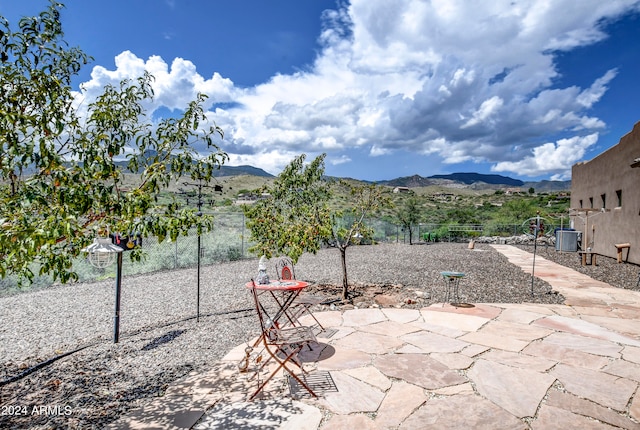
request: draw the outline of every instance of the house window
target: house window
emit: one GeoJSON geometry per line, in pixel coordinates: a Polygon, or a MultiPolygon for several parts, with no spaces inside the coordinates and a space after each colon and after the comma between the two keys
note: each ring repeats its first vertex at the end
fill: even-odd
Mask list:
{"type": "Polygon", "coordinates": [[[602,194],[601,197],[602,204],[602,208],[606,208],[606,194],[602,194]]]}
{"type": "Polygon", "coordinates": [[[618,190],[616,191],[617,203],[617,207],[621,207],[622,205],[622,190],[618,190]]]}
{"type": "Polygon", "coordinates": [[[581,198],[579,201],[579,207],[582,208],[583,208],[583,201],[581,198]]]}
{"type": "Polygon", "coordinates": [[[595,207],[593,205],[593,197],[590,197],[589,200],[590,204],[590,208],[591,208],[595,207]]]}

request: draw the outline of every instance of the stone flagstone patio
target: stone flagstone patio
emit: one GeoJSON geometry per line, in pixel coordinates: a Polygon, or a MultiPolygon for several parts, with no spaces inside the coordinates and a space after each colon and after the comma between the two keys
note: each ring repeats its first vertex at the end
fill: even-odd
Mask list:
{"type": "MultiPolygon", "coordinates": [[[[613,428],[640,429],[640,293],[615,288],[537,256],[535,273],[566,298],[566,305],[502,304],[476,304],[471,309],[440,304],[418,310],[390,309],[358,309],[315,314],[326,329],[331,329],[332,336],[319,335],[317,346],[301,355],[311,375],[329,375],[331,384],[323,386],[318,399],[307,398],[291,399],[285,377],[271,382],[258,400],[246,402],[247,393],[258,383],[247,374],[239,373],[237,365],[244,355],[245,345],[240,345],[229,353],[207,373],[194,374],[170,388],[164,396],[153,400],[112,424],[111,428],[175,428],[220,429],[242,428],[327,429],[520,429],[613,428]]],[[[511,246],[495,245],[496,249],[526,271],[530,271],[532,255],[511,246]]]]}

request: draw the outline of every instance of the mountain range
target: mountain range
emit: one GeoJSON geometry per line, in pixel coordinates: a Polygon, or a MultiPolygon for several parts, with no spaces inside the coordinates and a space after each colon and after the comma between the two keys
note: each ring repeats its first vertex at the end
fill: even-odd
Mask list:
{"type": "MultiPolygon", "coordinates": [[[[390,180],[376,182],[377,184],[395,187],[406,187],[410,188],[436,185],[453,188],[467,188],[481,190],[486,189],[519,188],[525,190],[532,188],[537,191],[565,191],[571,189],[571,181],[551,181],[547,180],[534,182],[527,182],[501,175],[473,173],[455,173],[443,175],[434,175],[427,177],[416,175],[405,177],[401,177],[390,180]]],[[[228,176],[247,175],[263,177],[274,177],[261,168],[245,165],[243,166],[222,166],[215,176],[228,176]]]]}
{"type": "Polygon", "coordinates": [[[455,173],[444,175],[434,175],[427,177],[416,175],[378,182],[381,184],[390,186],[419,187],[436,185],[454,188],[465,188],[481,190],[486,189],[517,188],[525,190],[532,188],[537,191],[565,191],[571,189],[571,181],[549,181],[551,180],[525,182],[521,180],[512,178],[506,176],[491,174],[469,173],[455,173]]]}
{"type": "Polygon", "coordinates": [[[263,170],[263,169],[247,165],[235,166],[230,166],[222,165],[219,170],[214,170],[214,176],[218,177],[227,176],[231,176],[246,175],[262,177],[275,177],[273,175],[263,170]]]}

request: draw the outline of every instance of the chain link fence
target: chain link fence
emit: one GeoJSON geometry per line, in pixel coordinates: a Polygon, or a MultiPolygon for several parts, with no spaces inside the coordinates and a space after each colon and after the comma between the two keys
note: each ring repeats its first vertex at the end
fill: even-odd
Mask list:
{"type": "MultiPolygon", "coordinates": [[[[144,256],[140,262],[131,261],[126,251],[123,260],[123,276],[182,268],[195,267],[198,261],[198,237],[194,229],[186,236],[180,236],[173,242],[168,239],[160,243],[155,238],[144,238],[142,245],[144,256]]],[[[246,226],[244,213],[215,213],[214,230],[200,235],[200,264],[205,265],[254,257],[248,252],[250,233],[246,226]]],[[[446,241],[459,241],[480,236],[509,236],[522,234],[522,225],[478,225],[468,226],[449,224],[420,223],[411,227],[411,239],[412,243],[446,241]]],[[[383,219],[369,218],[365,223],[374,230],[373,242],[409,243],[409,231],[398,224],[383,219]]],[[[96,281],[115,277],[114,265],[101,269],[91,266],[85,258],[80,258],[73,264],[73,269],[79,276],[81,282],[96,281]]],[[[0,293],[17,289],[17,279],[12,275],[0,280],[0,293]]],[[[53,283],[50,276],[36,276],[32,288],[45,287],[53,283]]],[[[349,220],[345,219],[345,225],[349,225],[349,220]]]]}

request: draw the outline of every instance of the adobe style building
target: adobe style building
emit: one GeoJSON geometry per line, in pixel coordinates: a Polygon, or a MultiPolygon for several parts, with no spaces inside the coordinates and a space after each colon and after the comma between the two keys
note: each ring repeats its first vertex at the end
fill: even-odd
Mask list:
{"type": "Polygon", "coordinates": [[[582,249],[586,250],[589,246],[594,253],[615,258],[619,255],[615,244],[629,243],[631,247],[622,250],[622,259],[631,263],[640,264],[640,121],[634,125],[632,131],[621,138],[618,144],[589,161],[575,164],[572,168],[571,211],[573,227],[582,233],[582,249]]]}

